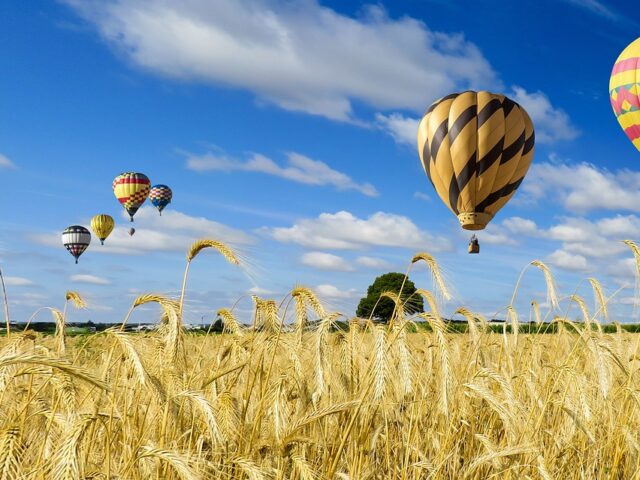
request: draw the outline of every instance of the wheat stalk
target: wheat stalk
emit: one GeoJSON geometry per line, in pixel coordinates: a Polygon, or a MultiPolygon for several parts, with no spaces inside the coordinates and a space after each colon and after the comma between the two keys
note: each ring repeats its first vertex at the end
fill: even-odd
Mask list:
{"type": "Polygon", "coordinates": [[[185,293],[189,269],[192,260],[204,249],[211,248],[215,250],[219,253],[230,263],[234,265],[240,265],[240,261],[234,251],[228,246],[222,242],[210,239],[201,239],[193,243],[187,252],[186,260],[187,258],[183,279],[179,303],[179,313],[181,318],[182,316],[185,293]]]}
{"type": "Polygon", "coordinates": [[[434,283],[439,289],[440,294],[447,300],[452,299],[442,275],[440,267],[434,257],[429,254],[425,252],[419,252],[414,255],[411,261],[412,264],[422,261],[426,263],[434,279],[434,283]]]}
{"type": "Polygon", "coordinates": [[[78,292],[72,291],[67,291],[65,296],[66,300],[67,301],[71,301],[76,308],[79,309],[83,309],[87,307],[87,305],[85,301],[78,292]]]}
{"type": "Polygon", "coordinates": [[[189,458],[182,454],[173,450],[172,450],[145,445],[139,448],[136,458],[136,463],[147,458],[152,458],[160,460],[171,466],[176,472],[182,480],[200,480],[201,476],[197,474],[195,470],[189,465],[189,458]]]}
{"type": "Polygon", "coordinates": [[[220,309],[215,313],[222,319],[224,326],[224,330],[232,334],[240,337],[244,335],[244,331],[243,327],[239,323],[231,311],[227,309],[220,309]]]}
{"type": "Polygon", "coordinates": [[[596,303],[599,307],[598,311],[595,312],[594,317],[599,311],[601,312],[605,322],[608,321],[608,313],[607,302],[604,295],[602,286],[598,280],[594,278],[588,278],[593,290],[596,303]]]}
{"type": "Polygon", "coordinates": [[[16,426],[12,426],[4,429],[0,434],[0,480],[11,480],[20,478],[21,474],[21,461],[24,451],[24,447],[21,441],[20,429],[16,426]]]}

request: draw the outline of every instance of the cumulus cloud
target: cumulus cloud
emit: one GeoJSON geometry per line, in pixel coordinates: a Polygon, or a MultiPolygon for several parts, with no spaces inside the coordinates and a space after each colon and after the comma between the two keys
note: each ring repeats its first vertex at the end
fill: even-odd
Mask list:
{"type": "Polygon", "coordinates": [[[4,281],[5,285],[10,286],[30,286],[34,285],[33,281],[29,279],[22,277],[17,277],[7,276],[9,277],[4,277],[4,281]]]}
{"type": "Polygon", "coordinates": [[[22,293],[11,296],[10,303],[12,306],[16,306],[34,308],[40,307],[49,298],[45,295],[40,293],[22,293]]]}
{"type": "Polygon", "coordinates": [[[593,13],[606,18],[610,20],[620,20],[620,15],[616,12],[603,3],[597,0],[564,0],[567,2],[582,8],[588,10],[593,13]]]}
{"type": "Polygon", "coordinates": [[[623,239],[640,234],[640,219],[634,215],[624,216],[618,215],[614,217],[600,219],[596,221],[592,221],[582,218],[565,218],[561,222],[549,228],[545,233],[546,238],[563,242],[563,249],[574,254],[578,254],[590,258],[597,258],[612,257],[628,250],[622,242],[623,239]]]}
{"type": "MultiPolygon", "coordinates": [[[[611,267],[617,263],[616,257],[630,252],[621,241],[628,238],[638,238],[640,234],[640,218],[635,215],[618,215],[592,220],[580,217],[563,217],[556,223],[547,228],[541,228],[532,220],[519,217],[508,218],[491,229],[487,227],[487,232],[499,239],[506,237],[519,243],[523,238],[528,237],[550,242],[559,242],[561,246],[547,257],[548,262],[562,269],[574,272],[590,271],[612,273],[611,267]]],[[[628,266],[612,269],[619,276],[628,276],[628,266]]],[[[487,243],[500,243],[509,244],[509,242],[491,241],[491,236],[487,243]]],[[[480,240],[485,241],[484,233],[480,240]]]]}
{"type": "Polygon", "coordinates": [[[0,169],[14,169],[17,167],[16,166],[9,158],[4,155],[0,153],[0,169]]]}
{"type": "Polygon", "coordinates": [[[547,163],[533,163],[522,187],[525,196],[524,200],[535,201],[548,198],[554,198],[561,202],[565,209],[582,213],[596,209],[621,210],[640,212],[640,172],[624,169],[612,171],[586,163],[571,164],[563,163],[547,163]]]}
{"type": "MultiPolygon", "coordinates": [[[[539,241],[559,243],[559,247],[546,257],[548,262],[561,269],[573,272],[606,272],[611,275],[611,266],[617,263],[616,258],[623,254],[628,254],[630,250],[622,243],[623,239],[640,237],[640,217],[633,215],[617,215],[593,220],[581,217],[563,217],[547,228],[541,228],[532,220],[519,217],[510,217],[497,224],[490,224],[480,237],[482,243],[501,245],[518,245],[526,238],[535,239],[539,241]]],[[[628,276],[629,267],[613,269],[618,276],[628,276]]]]}
{"type": "Polygon", "coordinates": [[[316,286],[313,290],[319,297],[331,300],[334,299],[352,299],[360,296],[356,289],[341,289],[333,285],[329,284],[322,284],[316,286]]]}
{"type": "Polygon", "coordinates": [[[251,294],[259,296],[272,295],[275,293],[274,291],[257,286],[253,286],[255,287],[252,287],[248,290],[251,294]]]}
{"type": "MultiPolygon", "coordinates": [[[[136,213],[135,220],[136,234],[131,238],[128,233],[129,226],[128,215],[123,211],[122,216],[123,222],[116,227],[103,246],[92,244],[87,252],[98,253],[136,255],[147,252],[160,251],[168,252],[173,251],[185,252],[194,241],[201,238],[215,238],[231,245],[247,245],[255,243],[255,238],[242,231],[208,219],[203,217],[194,217],[175,210],[165,210],[160,217],[154,208],[147,206],[142,208],[136,213]]],[[[33,242],[59,248],[59,233],[50,233],[34,234],[29,237],[33,242]]]]}
{"type": "Polygon", "coordinates": [[[301,263],[308,266],[322,270],[345,271],[354,271],[353,267],[342,257],[332,254],[324,252],[307,252],[301,258],[301,263]]]}
{"type": "Polygon", "coordinates": [[[339,190],[355,190],[367,196],[379,196],[378,192],[374,186],[368,183],[357,183],[346,174],[333,169],[323,162],[315,160],[300,154],[293,152],[287,154],[288,164],[283,167],[264,155],[255,154],[245,161],[237,160],[224,155],[219,155],[208,152],[202,155],[190,155],[187,159],[187,168],[198,172],[215,171],[221,171],[228,172],[235,171],[258,172],[309,185],[330,185],[339,190]]]}
{"type": "Polygon", "coordinates": [[[386,268],[390,267],[390,263],[382,259],[373,257],[365,256],[360,256],[355,259],[357,264],[367,268],[386,268]]]}
{"type": "Polygon", "coordinates": [[[566,270],[580,272],[588,269],[588,263],[586,258],[582,255],[570,253],[564,250],[556,250],[547,257],[547,262],[553,265],[566,270]]]}
{"type": "Polygon", "coordinates": [[[108,279],[101,277],[93,275],[87,274],[75,274],[70,277],[70,280],[77,283],[83,283],[97,285],[109,285],[112,283],[108,279]]]}
{"type": "Polygon", "coordinates": [[[534,221],[518,217],[510,217],[499,223],[490,223],[485,230],[481,231],[480,238],[481,242],[492,245],[518,245],[523,237],[532,237],[539,236],[541,232],[534,221]]]}
{"type": "Polygon", "coordinates": [[[543,143],[552,143],[561,140],[571,140],[577,137],[580,133],[578,129],[572,125],[568,114],[562,110],[553,106],[547,96],[542,91],[528,92],[519,86],[514,86],[511,98],[525,108],[532,120],[535,127],[536,137],[536,142],[543,143]]]}
{"type": "Polygon", "coordinates": [[[336,213],[323,213],[316,218],[300,220],[290,227],[273,228],[265,230],[277,241],[285,243],[295,243],[309,248],[320,249],[358,249],[370,246],[395,247],[402,247],[416,249],[428,249],[433,252],[452,250],[450,241],[442,237],[435,236],[419,228],[409,218],[399,215],[382,212],[375,213],[365,219],[361,219],[346,211],[341,211],[336,213]]]}
{"type": "Polygon", "coordinates": [[[637,267],[635,259],[632,257],[628,258],[620,259],[610,263],[609,264],[605,271],[608,275],[619,278],[623,278],[627,279],[634,278],[637,274],[637,267]]]}
{"type": "Polygon", "coordinates": [[[520,217],[515,216],[503,220],[502,225],[511,233],[515,235],[522,235],[535,236],[540,233],[538,228],[536,224],[533,220],[527,219],[520,217]]]}
{"type": "Polygon", "coordinates": [[[379,128],[380,128],[393,137],[396,142],[400,144],[405,144],[409,146],[417,146],[417,132],[420,119],[408,117],[396,112],[386,115],[380,113],[376,114],[376,122],[379,128]]]}
{"type": "Polygon", "coordinates": [[[413,196],[416,200],[417,199],[425,201],[431,201],[431,197],[428,195],[422,192],[417,192],[419,191],[415,192],[414,192],[413,196]]]}
{"type": "Polygon", "coordinates": [[[456,89],[499,87],[493,69],[477,47],[459,34],[451,35],[430,30],[422,21],[406,16],[394,20],[379,6],[366,6],[358,17],[343,15],[313,0],[286,1],[272,0],[195,0],[187,2],[176,0],[129,0],[96,2],[65,0],[81,15],[97,28],[100,35],[136,65],[167,77],[246,89],[262,99],[288,110],[296,110],[340,120],[350,120],[353,114],[352,102],[359,101],[380,109],[422,109],[436,98],[456,89]]]}

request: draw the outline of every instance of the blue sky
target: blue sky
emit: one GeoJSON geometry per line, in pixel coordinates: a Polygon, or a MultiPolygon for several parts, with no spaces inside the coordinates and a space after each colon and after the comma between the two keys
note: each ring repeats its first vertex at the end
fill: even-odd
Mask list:
{"type": "MultiPolygon", "coordinates": [[[[135,296],[145,291],[177,295],[188,244],[205,236],[229,242],[246,257],[248,275],[209,253],[195,260],[188,290],[186,321],[196,323],[243,297],[237,306],[240,318],[249,314],[252,294],[280,299],[298,283],[313,288],[326,303],[349,316],[374,276],[390,270],[403,271],[415,251],[435,254],[456,294],[443,310],[448,314],[461,305],[489,315],[507,305],[520,270],[534,258],[550,264],[563,296],[577,291],[594,305],[585,277],[596,276],[610,293],[627,285],[614,299],[613,312],[620,321],[630,320],[635,281],[633,259],[619,240],[640,238],[640,156],[619,128],[608,101],[608,79],[613,62],[625,46],[640,35],[640,16],[630,3],[589,0],[498,2],[393,1],[379,3],[254,0],[3,2],[0,6],[0,63],[0,176],[1,180],[0,255],[14,319],[23,321],[39,306],[61,306],[66,289],[77,290],[91,302],[88,311],[71,314],[70,320],[120,321],[135,296]],[[532,116],[538,134],[534,164],[518,193],[481,235],[482,255],[466,254],[467,235],[437,197],[420,166],[414,139],[419,114],[440,95],[467,88],[501,91],[522,104],[532,116]],[[161,218],[148,206],[136,214],[136,236],[128,238],[129,223],[111,191],[111,181],[121,170],[146,172],[152,182],[171,185],[175,199],[161,218]],[[103,247],[95,240],[76,265],[60,243],[60,233],[68,224],[85,224],[96,212],[114,215],[119,225],[103,247]]],[[[533,270],[524,278],[517,310],[527,319],[530,300],[546,301],[542,276],[533,270]]],[[[411,276],[423,288],[433,288],[427,271],[419,268],[411,276]]],[[[137,319],[153,320],[156,311],[142,311],[137,319]]]]}

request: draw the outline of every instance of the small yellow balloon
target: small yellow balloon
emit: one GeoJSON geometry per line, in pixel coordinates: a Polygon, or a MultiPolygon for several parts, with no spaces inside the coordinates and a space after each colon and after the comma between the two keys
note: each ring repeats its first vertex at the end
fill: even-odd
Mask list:
{"type": "Polygon", "coordinates": [[[93,217],[91,221],[91,228],[100,240],[102,245],[104,244],[104,240],[108,237],[113,230],[115,225],[114,220],[111,216],[104,214],[98,214],[93,217]]]}

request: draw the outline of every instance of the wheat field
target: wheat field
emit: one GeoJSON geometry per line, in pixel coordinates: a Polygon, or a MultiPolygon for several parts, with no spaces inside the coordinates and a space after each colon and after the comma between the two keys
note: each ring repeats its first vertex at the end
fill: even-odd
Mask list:
{"type": "MultiPolygon", "coordinates": [[[[241,263],[233,251],[220,242],[200,241],[188,251],[182,294],[178,300],[151,294],[137,297],[125,322],[140,304],[159,303],[163,311],[159,329],[149,334],[134,334],[117,327],[92,336],[64,338],[66,308],[84,307],[80,294],[68,292],[64,310],[51,309],[59,328],[55,336],[45,336],[29,330],[11,332],[0,340],[0,479],[416,479],[591,479],[640,478],[640,336],[620,329],[614,334],[603,333],[599,319],[605,319],[607,303],[596,280],[591,281],[601,308],[590,314],[580,296],[571,298],[582,314],[582,322],[556,317],[557,334],[520,334],[513,302],[508,310],[512,333],[492,333],[483,317],[461,307],[458,312],[468,320],[468,333],[452,333],[438,311],[437,297],[448,295],[435,259],[426,254],[416,254],[411,263],[425,261],[435,276],[435,292],[419,290],[429,306],[426,313],[409,319],[397,294],[386,294],[396,302],[396,313],[388,326],[364,319],[350,319],[347,331],[331,328],[341,314],[327,311],[311,290],[297,286],[282,303],[255,297],[255,329],[242,326],[230,308],[218,311],[225,322],[225,334],[193,335],[182,330],[181,322],[189,265],[203,248],[214,248],[233,264],[241,263]],[[415,321],[427,322],[430,330],[412,328],[415,321]],[[284,324],[287,314],[295,321],[284,324]]],[[[552,303],[555,295],[551,273],[543,263],[531,262],[544,273],[552,303]]],[[[629,241],[635,256],[639,249],[629,241]]]]}

